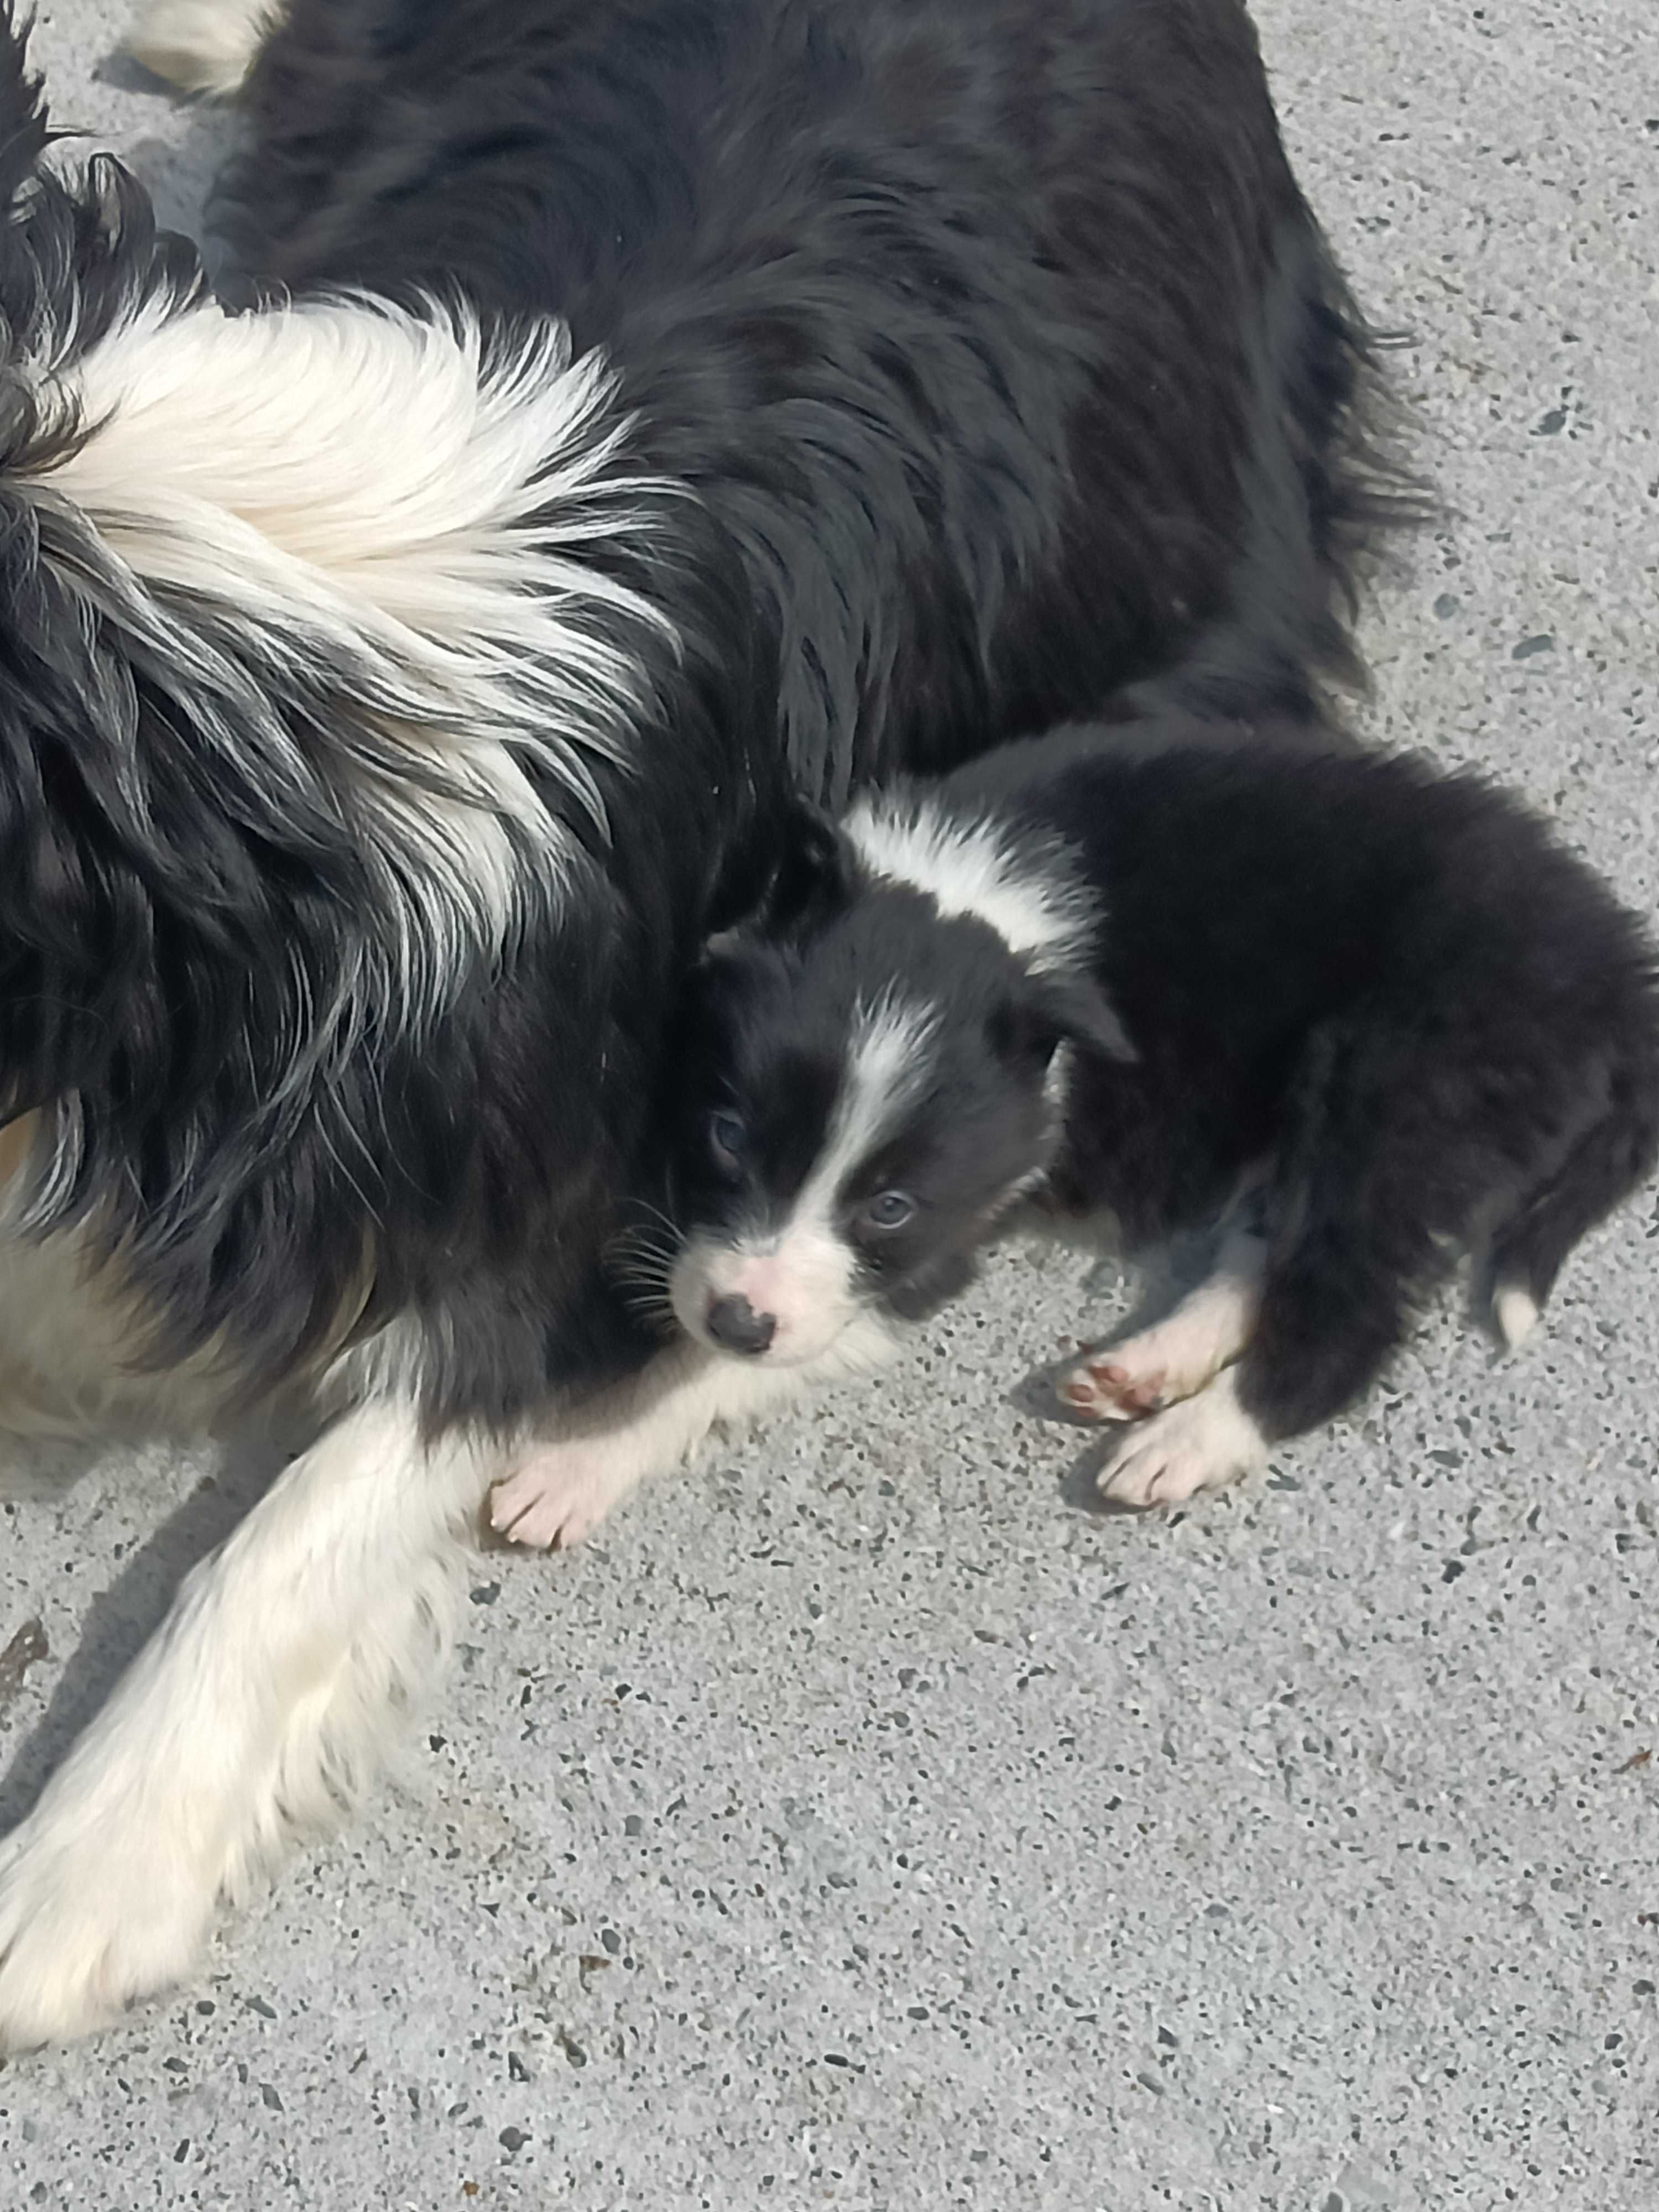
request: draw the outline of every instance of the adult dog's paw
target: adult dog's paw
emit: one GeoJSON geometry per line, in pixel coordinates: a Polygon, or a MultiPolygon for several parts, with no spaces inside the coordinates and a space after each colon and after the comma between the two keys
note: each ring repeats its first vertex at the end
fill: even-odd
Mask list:
{"type": "Polygon", "coordinates": [[[137,2002],[160,1993],[188,1975],[205,1940],[216,1903],[217,1881],[188,1838],[143,1822],[74,1821],[67,1807],[39,1811],[0,1846],[0,2051],[71,2039],[111,2023],[137,2002]]]}

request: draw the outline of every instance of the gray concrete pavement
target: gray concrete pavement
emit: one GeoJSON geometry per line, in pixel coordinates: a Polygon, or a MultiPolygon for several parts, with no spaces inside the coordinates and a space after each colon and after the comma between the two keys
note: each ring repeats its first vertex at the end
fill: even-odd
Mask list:
{"type": "MultiPolygon", "coordinates": [[[[1659,1294],[1651,1194],[1580,1255],[1539,1341],[1503,1368],[1447,1312],[1362,1419],[1280,1456],[1264,1486],[1164,1521],[1097,1520],[1076,1504],[1075,1438],[1030,1413],[1018,1381],[1122,1302],[1073,1265],[1014,1254],[884,1388],[850,1394],[634,1504],[576,1556],[481,1562],[459,1673],[372,1820],[291,1869],[267,1906],[228,1927],[198,1984],[91,2046],[0,2069],[0,2199],[21,2207],[535,2208],[1027,2212],[1438,2212],[1454,2207],[1628,2212],[1659,2201],[1659,1652],[1656,1652],[1659,1294]]],[[[1456,520],[1385,586],[1369,620],[1376,733],[1501,769],[1650,912],[1659,835],[1659,18],[1646,0],[1260,0],[1258,14],[1305,182],[1375,314],[1416,333],[1401,366],[1456,520]]],[[[5,1810],[190,1556],[225,1522],[246,1473],[159,1450],[105,1455],[70,1489],[11,1500],[0,1520],[0,1642],[38,1615],[50,1654],[0,1687],[5,1810]]],[[[211,137],[117,63],[113,0],[54,0],[38,38],[58,113],[124,145],[176,212],[192,205],[211,137]]]]}

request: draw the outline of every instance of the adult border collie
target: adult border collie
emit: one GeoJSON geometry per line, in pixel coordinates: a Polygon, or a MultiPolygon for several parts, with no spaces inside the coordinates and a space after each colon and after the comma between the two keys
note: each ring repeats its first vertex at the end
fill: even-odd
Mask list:
{"type": "Polygon", "coordinates": [[[1118,699],[1297,714],[1351,665],[1344,626],[1352,556],[1399,489],[1366,443],[1367,342],[1285,160],[1250,25],[1224,0],[155,0],[133,44],[181,82],[245,93],[252,137],[228,200],[257,305],[231,316],[117,163],[43,167],[47,129],[14,21],[0,17],[0,1069],[9,1186],[0,1315],[10,1419],[210,1418],[301,1385],[325,1414],[318,1438],[208,1563],[0,1855],[0,2042],[71,2035],[187,1971],[220,1895],[239,1892],[283,1836],[359,1793],[393,1711],[442,1640],[455,1563],[489,1486],[547,1407],[640,1355],[594,1273],[641,1144],[669,1002],[694,948],[748,901],[790,810],[1118,699]]]}

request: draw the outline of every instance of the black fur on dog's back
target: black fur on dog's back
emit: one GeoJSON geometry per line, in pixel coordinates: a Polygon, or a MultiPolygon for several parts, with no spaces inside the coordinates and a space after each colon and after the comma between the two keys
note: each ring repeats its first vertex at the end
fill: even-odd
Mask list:
{"type": "Polygon", "coordinates": [[[1105,702],[1123,690],[1220,714],[1306,711],[1326,678],[1357,674],[1346,629],[1356,558],[1417,504],[1378,438],[1386,412],[1369,337],[1285,162],[1250,22],[1239,0],[1117,0],[1059,15],[1046,0],[406,0],[388,16],[382,0],[295,0],[249,87],[254,146],[229,181],[224,213],[248,269],[288,286],[458,287],[489,308],[558,312],[620,368],[649,465],[695,488],[713,532],[690,557],[739,561],[780,638],[784,725],[797,774],[831,800],[870,773],[946,764],[966,750],[1105,702]]]}

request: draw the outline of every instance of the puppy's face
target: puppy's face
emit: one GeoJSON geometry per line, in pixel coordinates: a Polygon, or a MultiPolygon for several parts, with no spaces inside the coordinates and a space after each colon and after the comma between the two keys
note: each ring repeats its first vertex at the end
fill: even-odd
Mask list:
{"type": "Polygon", "coordinates": [[[1041,1180],[1058,1139],[1060,1118],[1051,1079],[1057,1045],[1086,1015],[1078,1001],[1089,988],[1033,978],[992,930],[973,919],[942,919],[931,901],[899,886],[864,884],[789,943],[750,939],[709,958],[699,980],[683,1070],[688,1080],[673,1200],[682,1237],[668,1293],[679,1325],[711,1349],[748,1360],[796,1366],[830,1357],[854,1323],[919,1319],[966,1285],[975,1251],[1018,1199],[1041,1180]]]}

